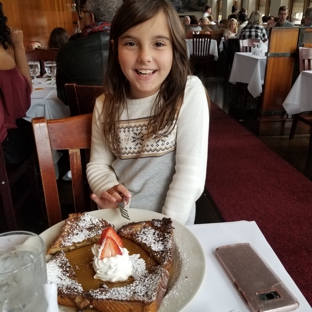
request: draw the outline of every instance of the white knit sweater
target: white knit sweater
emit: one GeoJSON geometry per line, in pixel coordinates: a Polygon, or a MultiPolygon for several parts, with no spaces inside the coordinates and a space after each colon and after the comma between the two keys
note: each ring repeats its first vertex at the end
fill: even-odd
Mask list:
{"type": "Polygon", "coordinates": [[[87,166],[87,176],[91,189],[99,196],[104,191],[119,183],[123,183],[132,194],[131,207],[150,210],[162,213],[184,224],[194,224],[195,212],[195,202],[203,192],[206,174],[208,141],[209,115],[207,100],[204,88],[200,80],[194,76],[189,76],[186,87],[184,101],[179,114],[177,124],[174,130],[170,135],[157,139],[144,140],[142,137],[151,113],[152,107],[157,94],[143,99],[127,100],[128,109],[123,112],[118,126],[119,130],[120,152],[114,154],[111,149],[104,144],[101,109],[103,105],[104,94],[97,99],[93,115],[92,134],[91,159],[87,166]]]}

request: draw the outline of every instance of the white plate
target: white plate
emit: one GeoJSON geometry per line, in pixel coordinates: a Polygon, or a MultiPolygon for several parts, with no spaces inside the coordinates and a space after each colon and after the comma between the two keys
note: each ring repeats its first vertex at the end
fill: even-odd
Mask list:
{"type": "MultiPolygon", "coordinates": [[[[203,283],[206,268],[204,252],[196,237],[183,225],[173,220],[174,232],[174,239],[176,244],[175,257],[175,275],[169,284],[168,291],[163,300],[158,312],[178,312],[183,310],[193,299],[203,283]]],[[[119,209],[106,209],[89,212],[89,214],[95,217],[104,219],[113,224],[118,228],[130,221],[120,217],[119,209]]],[[[129,211],[131,222],[135,222],[155,219],[162,219],[165,215],[150,211],[131,208],[129,211]]],[[[47,248],[51,242],[59,233],[64,222],[59,222],[39,235],[44,239],[47,248]]],[[[60,311],[65,312],[69,312],[76,311],[76,309],[62,306],[60,306],[60,311]]]]}

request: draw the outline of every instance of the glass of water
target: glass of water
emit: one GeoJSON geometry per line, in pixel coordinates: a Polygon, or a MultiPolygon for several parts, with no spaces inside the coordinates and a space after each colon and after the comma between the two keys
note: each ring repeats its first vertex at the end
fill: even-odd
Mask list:
{"type": "Polygon", "coordinates": [[[40,65],[39,61],[29,61],[28,64],[30,72],[30,74],[32,78],[32,82],[33,84],[37,84],[39,83],[37,79],[36,78],[40,73],[40,65]]]}
{"type": "Polygon", "coordinates": [[[55,84],[56,68],[56,62],[52,61],[46,61],[44,62],[46,74],[49,76],[50,76],[51,80],[51,84],[55,84]]]}
{"type": "Polygon", "coordinates": [[[43,286],[47,281],[45,250],[45,246],[42,238],[38,235],[30,232],[22,231],[14,231],[0,234],[0,311],[17,312],[36,310],[34,309],[43,298],[43,286]]]}

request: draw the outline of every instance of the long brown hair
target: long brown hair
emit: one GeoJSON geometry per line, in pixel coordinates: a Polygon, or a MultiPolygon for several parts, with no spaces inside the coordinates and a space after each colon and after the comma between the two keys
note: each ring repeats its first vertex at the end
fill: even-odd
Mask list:
{"type": "Polygon", "coordinates": [[[104,90],[105,96],[103,108],[104,120],[104,137],[114,150],[118,150],[115,138],[117,137],[117,123],[124,109],[126,109],[126,97],[129,91],[129,84],[121,69],[118,60],[118,40],[120,36],[131,28],[152,18],[160,12],[163,11],[166,15],[173,48],[173,61],[171,71],[161,85],[153,106],[152,116],[147,126],[147,139],[153,135],[158,136],[159,132],[163,129],[162,136],[171,132],[174,126],[184,98],[184,92],[188,75],[190,74],[190,69],[186,49],[185,38],[185,34],[179,18],[173,6],[166,0],[126,0],[117,12],[112,22],[110,35],[111,43],[109,54],[107,71],[104,78],[104,90]]]}

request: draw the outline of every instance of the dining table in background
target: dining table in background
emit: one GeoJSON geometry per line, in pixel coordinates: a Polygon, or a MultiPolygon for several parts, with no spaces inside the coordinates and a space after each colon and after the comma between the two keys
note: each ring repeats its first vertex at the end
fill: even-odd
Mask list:
{"type": "Polygon", "coordinates": [[[229,83],[230,82],[234,84],[238,82],[247,84],[247,88],[251,95],[255,98],[262,93],[262,86],[264,82],[265,71],[267,59],[266,55],[260,56],[254,55],[250,52],[235,52],[234,58],[229,79],[229,83]]]}
{"type": "MultiPolygon", "coordinates": [[[[33,85],[33,90],[31,94],[31,105],[26,114],[25,120],[31,122],[32,118],[41,117],[48,119],[53,119],[69,117],[70,115],[70,111],[69,106],[64,104],[57,96],[56,84],[51,84],[49,79],[45,78],[37,78],[38,83],[33,85]]],[[[59,173],[57,162],[63,154],[59,152],[54,150],[52,152],[55,166],[56,176],[58,179],[59,173]]]]}
{"type": "Polygon", "coordinates": [[[307,71],[302,71],[296,80],[289,93],[283,103],[283,106],[289,115],[298,114],[303,112],[312,111],[312,102],[311,98],[312,82],[312,69],[307,71]]]}
{"type": "Polygon", "coordinates": [[[225,271],[215,255],[215,251],[218,247],[231,244],[244,243],[250,243],[284,283],[297,299],[299,303],[299,307],[295,312],[305,312],[312,311],[311,307],[293,280],[289,275],[257,225],[255,221],[238,221],[234,222],[230,222],[203,224],[192,225],[187,227],[195,236],[199,241],[204,251],[206,264],[206,269],[204,281],[200,289],[194,298],[183,312],[205,312],[209,311],[236,312],[250,312],[249,308],[232,281],[225,271]]]}
{"type": "MultiPolygon", "coordinates": [[[[209,55],[210,54],[214,56],[214,60],[217,61],[218,59],[218,50],[217,41],[213,39],[211,39],[210,51],[209,55]]],[[[190,59],[190,55],[193,54],[193,39],[185,39],[186,43],[188,59],[190,59]]]]}

